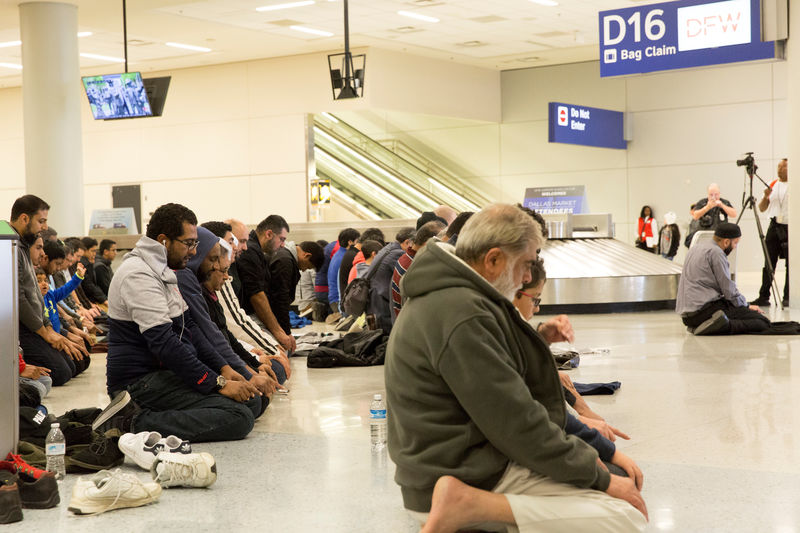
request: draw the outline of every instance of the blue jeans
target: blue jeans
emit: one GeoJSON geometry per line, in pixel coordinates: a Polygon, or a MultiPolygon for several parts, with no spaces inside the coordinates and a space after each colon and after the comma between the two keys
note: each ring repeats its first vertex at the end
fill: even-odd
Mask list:
{"type": "Polygon", "coordinates": [[[193,442],[238,440],[246,437],[253,428],[255,420],[267,406],[260,396],[242,403],[223,396],[218,393],[203,394],[188,386],[174,373],[168,369],[149,373],[126,387],[133,400],[142,410],[133,419],[132,432],[155,431],[165,435],[175,435],[183,439],[193,442]]]}

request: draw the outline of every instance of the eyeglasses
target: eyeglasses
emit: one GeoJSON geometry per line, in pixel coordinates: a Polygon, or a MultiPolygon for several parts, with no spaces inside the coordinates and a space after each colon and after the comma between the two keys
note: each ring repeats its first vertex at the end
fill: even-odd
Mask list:
{"type": "Polygon", "coordinates": [[[541,299],[540,297],[536,297],[521,290],[517,292],[524,296],[526,296],[530,298],[532,302],[535,307],[540,305],[541,299]]]}
{"type": "Polygon", "coordinates": [[[184,240],[180,239],[175,239],[176,241],[181,243],[185,245],[190,250],[192,250],[197,248],[199,244],[199,240],[195,239],[188,239],[184,240]]]}

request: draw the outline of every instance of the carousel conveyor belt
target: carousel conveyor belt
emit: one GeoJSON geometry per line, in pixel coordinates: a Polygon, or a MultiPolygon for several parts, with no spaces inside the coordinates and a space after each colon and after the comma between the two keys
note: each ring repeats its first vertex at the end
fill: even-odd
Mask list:
{"type": "Polygon", "coordinates": [[[681,267],[668,260],[612,238],[588,238],[584,239],[552,239],[547,241],[541,252],[548,279],[542,295],[540,314],[633,312],[651,310],[674,309],[681,267]]]}

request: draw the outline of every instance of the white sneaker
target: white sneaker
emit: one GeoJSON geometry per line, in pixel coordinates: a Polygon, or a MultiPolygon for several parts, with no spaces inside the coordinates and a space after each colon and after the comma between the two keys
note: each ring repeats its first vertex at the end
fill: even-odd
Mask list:
{"type": "Polygon", "coordinates": [[[192,451],[191,444],[187,441],[181,439],[174,435],[169,435],[168,437],[162,438],[159,441],[157,445],[158,451],[153,452],[155,456],[161,451],[173,453],[190,454],[192,451]]]}
{"type": "Polygon", "coordinates": [[[134,461],[137,465],[149,471],[157,455],[163,448],[160,444],[163,439],[161,435],[157,432],[141,432],[136,434],[130,433],[123,434],[119,439],[118,445],[120,450],[128,457],[134,461]]]}
{"type": "Polygon", "coordinates": [[[217,477],[215,460],[211,454],[205,452],[188,454],[160,452],[151,468],[151,475],[156,482],[160,483],[162,487],[182,486],[193,487],[206,487],[211,485],[215,482],[217,477]]]}
{"type": "Polygon", "coordinates": [[[116,509],[142,506],[156,501],[160,496],[162,489],[158,483],[150,482],[143,482],[133,475],[124,473],[118,469],[113,472],[106,470],[101,470],[90,478],[79,478],[74,487],[68,510],[78,515],[97,514],[116,509]]]}

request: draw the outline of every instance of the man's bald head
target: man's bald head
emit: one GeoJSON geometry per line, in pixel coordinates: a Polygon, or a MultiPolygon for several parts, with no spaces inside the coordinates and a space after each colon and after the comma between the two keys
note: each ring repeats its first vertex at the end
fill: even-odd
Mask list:
{"type": "Polygon", "coordinates": [[[246,225],[242,221],[235,219],[229,219],[224,222],[231,225],[233,234],[240,241],[246,241],[249,235],[249,231],[246,225]]]}
{"type": "Polygon", "coordinates": [[[708,200],[709,204],[713,203],[720,199],[721,195],[720,189],[717,183],[713,183],[708,186],[708,200]]]}
{"type": "Polygon", "coordinates": [[[452,223],[456,218],[458,213],[452,208],[448,206],[444,205],[440,205],[433,210],[434,214],[446,220],[448,225],[452,223]]]}

